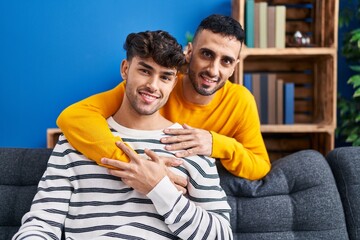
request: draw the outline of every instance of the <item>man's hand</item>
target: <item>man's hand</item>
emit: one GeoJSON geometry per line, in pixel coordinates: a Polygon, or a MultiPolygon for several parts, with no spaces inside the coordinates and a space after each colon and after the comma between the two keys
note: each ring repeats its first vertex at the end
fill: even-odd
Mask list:
{"type": "Polygon", "coordinates": [[[144,159],[138,155],[132,150],[122,142],[116,142],[117,146],[124,151],[126,155],[131,159],[130,163],[126,163],[116,160],[104,158],[102,160],[103,164],[111,165],[119,170],[109,170],[109,173],[113,175],[121,178],[124,183],[138,191],[144,194],[146,194],[151,191],[162,178],[167,175],[179,191],[186,193],[187,180],[184,178],[175,174],[166,167],[166,165],[173,166],[179,166],[183,161],[174,158],[166,157],[161,157],[156,154],[152,151],[148,149],[145,149],[145,153],[151,159],[144,159]]]}
{"type": "Polygon", "coordinates": [[[185,150],[176,153],[175,155],[180,158],[195,155],[201,155],[210,156],[212,152],[212,136],[210,132],[205,130],[193,128],[183,123],[183,129],[165,129],[164,132],[169,135],[173,135],[175,136],[165,137],[161,138],[161,142],[167,144],[165,148],[167,150],[173,151],[176,150],[185,150]]]}

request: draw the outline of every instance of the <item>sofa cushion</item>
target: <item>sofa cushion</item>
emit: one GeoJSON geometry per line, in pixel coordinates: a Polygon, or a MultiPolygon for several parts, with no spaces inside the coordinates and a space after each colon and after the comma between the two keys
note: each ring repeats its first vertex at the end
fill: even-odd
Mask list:
{"type": "Polygon", "coordinates": [[[0,239],[5,240],[10,239],[15,233],[21,225],[21,219],[24,214],[29,211],[33,198],[36,193],[38,183],[46,168],[47,162],[52,150],[50,149],[36,149],[2,148],[0,150],[0,222],[0,239]]]}
{"type": "Polygon", "coordinates": [[[235,177],[230,174],[217,162],[221,179],[221,184],[228,196],[228,201],[232,208],[231,223],[236,239],[256,240],[263,239],[348,239],[342,205],[332,173],[324,157],[318,152],[311,150],[304,150],[273,162],[272,168],[268,175],[261,180],[251,181],[235,177]]]}
{"type": "Polygon", "coordinates": [[[338,188],[342,201],[344,209],[348,231],[350,239],[355,240],[360,240],[360,171],[360,147],[343,147],[332,150],[326,157],[335,177],[338,188]]]}

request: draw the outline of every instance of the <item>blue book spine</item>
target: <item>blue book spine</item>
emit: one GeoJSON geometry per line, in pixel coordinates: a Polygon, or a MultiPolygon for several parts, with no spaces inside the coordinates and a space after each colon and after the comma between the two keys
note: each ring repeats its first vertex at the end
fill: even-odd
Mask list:
{"type": "Polygon", "coordinates": [[[268,105],[268,74],[266,73],[261,73],[260,76],[260,93],[261,97],[260,98],[261,104],[260,119],[262,124],[268,124],[268,110],[269,112],[268,105]]]}
{"type": "Polygon", "coordinates": [[[245,30],[244,28],[245,34],[245,43],[248,48],[254,48],[254,7],[255,5],[254,0],[246,0],[245,11],[245,30]]]}
{"type": "Polygon", "coordinates": [[[252,74],[248,73],[246,73],[244,74],[244,78],[243,85],[252,93],[253,93],[252,86],[252,74]]]}
{"type": "Polygon", "coordinates": [[[285,83],[284,86],[284,124],[294,124],[294,90],[295,92],[294,86],[295,88],[294,83],[285,83]]]}

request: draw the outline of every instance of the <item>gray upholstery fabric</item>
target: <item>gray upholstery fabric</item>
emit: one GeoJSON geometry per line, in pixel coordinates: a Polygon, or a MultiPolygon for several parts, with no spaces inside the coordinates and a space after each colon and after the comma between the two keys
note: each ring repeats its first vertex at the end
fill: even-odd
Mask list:
{"type": "Polygon", "coordinates": [[[340,193],[343,205],[346,218],[347,227],[350,239],[355,240],[360,240],[360,147],[343,147],[335,149],[326,156],[326,157],[335,177],[337,184],[338,189],[340,193]]]}
{"type": "MultiPolygon", "coordinates": [[[[322,155],[314,151],[309,150],[296,153],[274,162],[271,172],[263,179],[258,181],[251,181],[235,177],[226,171],[218,161],[218,166],[222,185],[228,196],[229,202],[232,208],[231,221],[235,239],[257,240],[266,239],[307,239],[348,239],[347,235],[343,210],[340,198],[329,166],[322,155]]],[[[16,232],[21,223],[22,216],[29,210],[32,199],[36,192],[36,187],[46,167],[47,161],[51,153],[51,149],[22,149],[0,148],[0,240],[8,240],[16,232]]],[[[354,187],[360,177],[355,181],[357,169],[351,163],[347,164],[354,172],[349,171],[350,178],[342,179],[350,182],[354,190],[349,197],[356,196],[360,191],[354,187]]],[[[354,203],[350,211],[350,216],[354,213],[359,214],[358,209],[359,203],[354,203]]],[[[341,174],[345,176],[348,170],[345,168],[341,174]]],[[[359,226],[358,217],[354,225],[359,226]]],[[[352,158],[355,153],[350,153],[352,158]]],[[[341,158],[348,156],[344,154],[341,158]]]]}
{"type": "Polygon", "coordinates": [[[264,179],[257,181],[250,181],[232,176],[220,165],[221,183],[228,196],[229,202],[232,208],[231,222],[236,239],[252,240],[267,239],[337,239],[348,239],[342,205],[332,173],[325,159],[320,153],[310,150],[304,150],[275,161],[271,171],[264,179]]]}
{"type": "Polygon", "coordinates": [[[46,168],[47,161],[50,155],[52,150],[48,149],[26,149],[4,148],[0,148],[0,239],[3,240],[10,239],[18,229],[21,224],[21,217],[30,209],[31,203],[36,192],[38,183],[42,175],[46,168]]]}

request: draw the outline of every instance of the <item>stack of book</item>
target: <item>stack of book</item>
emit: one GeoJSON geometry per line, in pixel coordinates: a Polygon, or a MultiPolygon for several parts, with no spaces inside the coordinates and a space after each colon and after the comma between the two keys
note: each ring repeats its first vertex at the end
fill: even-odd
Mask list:
{"type": "Polygon", "coordinates": [[[254,96],[258,109],[261,124],[294,124],[294,117],[295,87],[294,83],[289,82],[285,82],[281,79],[278,79],[274,73],[244,73],[244,86],[251,91],[254,96]]]}
{"type": "Polygon", "coordinates": [[[254,2],[254,0],[246,0],[245,11],[245,43],[247,47],[252,48],[285,48],[286,28],[286,7],[282,5],[270,5],[266,2],[254,2]]]}

